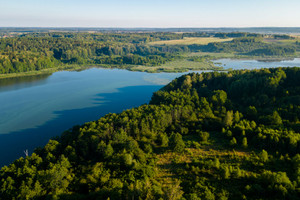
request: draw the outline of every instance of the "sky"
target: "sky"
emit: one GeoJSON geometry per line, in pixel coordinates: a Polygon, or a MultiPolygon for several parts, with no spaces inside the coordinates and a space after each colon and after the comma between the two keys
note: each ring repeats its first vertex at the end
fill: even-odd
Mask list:
{"type": "Polygon", "coordinates": [[[151,27],[165,28],[170,27],[195,27],[199,28],[206,27],[300,27],[300,0],[104,0],[5,0],[0,0],[0,27],[122,27],[126,28],[151,27]]]}

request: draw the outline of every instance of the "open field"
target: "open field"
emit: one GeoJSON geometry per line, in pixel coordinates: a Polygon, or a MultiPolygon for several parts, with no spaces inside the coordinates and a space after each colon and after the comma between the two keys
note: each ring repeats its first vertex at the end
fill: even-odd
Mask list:
{"type": "Polygon", "coordinates": [[[147,43],[150,45],[185,45],[198,44],[205,45],[209,43],[216,42],[225,42],[233,40],[231,39],[233,38],[228,38],[224,39],[211,37],[188,37],[178,40],[170,40],[158,41],[147,43]]]}

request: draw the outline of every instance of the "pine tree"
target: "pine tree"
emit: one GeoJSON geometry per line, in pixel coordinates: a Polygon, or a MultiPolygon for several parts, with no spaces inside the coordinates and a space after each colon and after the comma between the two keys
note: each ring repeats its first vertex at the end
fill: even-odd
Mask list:
{"type": "Polygon", "coordinates": [[[185,148],[185,144],[180,133],[172,133],[172,135],[170,137],[170,147],[175,151],[179,153],[183,152],[185,148]]]}

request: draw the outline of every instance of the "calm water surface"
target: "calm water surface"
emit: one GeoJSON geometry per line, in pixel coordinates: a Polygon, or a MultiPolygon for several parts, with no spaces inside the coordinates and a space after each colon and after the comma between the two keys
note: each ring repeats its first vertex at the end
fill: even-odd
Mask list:
{"type": "Polygon", "coordinates": [[[225,69],[229,69],[230,68],[238,70],[239,69],[256,69],[265,68],[284,67],[300,67],[300,58],[294,58],[296,59],[281,61],[268,62],[253,60],[244,60],[226,59],[222,59],[214,60],[214,62],[217,66],[221,66],[225,68],[225,69]],[[216,64],[216,63],[220,63],[221,64],[216,64]]]}
{"type": "Polygon", "coordinates": [[[126,109],[138,106],[149,102],[153,92],[158,90],[173,79],[183,74],[181,73],[164,73],[154,74],[139,72],[132,72],[124,70],[92,68],[81,72],[69,71],[57,72],[51,75],[46,75],[18,78],[0,80],[0,166],[7,164],[16,159],[24,155],[23,151],[28,149],[31,154],[34,148],[45,145],[50,138],[59,135],[64,131],[75,125],[90,121],[95,120],[110,112],[120,112],[126,109]]]}
{"type": "MultiPolygon", "coordinates": [[[[98,119],[102,116],[110,112],[119,112],[149,102],[153,92],[158,90],[164,85],[168,83],[175,78],[182,75],[184,73],[161,73],[155,74],[139,72],[131,72],[125,70],[93,68],[79,72],[70,71],[57,72],[51,75],[44,75],[7,79],[0,80],[0,167],[7,164],[24,155],[23,151],[28,149],[30,154],[36,147],[45,145],[51,137],[59,135],[64,131],[75,125],[98,119]]],[[[276,62],[261,62],[253,60],[241,60],[221,59],[213,61],[226,68],[241,69],[247,69],[268,68],[281,66],[286,67],[300,66],[300,58],[288,61],[276,62]]]]}

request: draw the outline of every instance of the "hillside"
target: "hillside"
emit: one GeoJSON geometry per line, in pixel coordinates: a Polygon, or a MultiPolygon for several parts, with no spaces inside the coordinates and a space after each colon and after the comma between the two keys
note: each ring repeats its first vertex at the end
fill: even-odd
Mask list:
{"type": "Polygon", "coordinates": [[[176,79],[159,91],[154,93],[149,104],[125,111],[119,114],[109,114],[96,121],[89,122],[81,126],[76,126],[50,141],[45,147],[36,149],[32,155],[18,160],[0,170],[0,199],[169,199],[206,200],[221,199],[298,199],[300,191],[300,68],[277,68],[271,69],[233,71],[226,73],[215,72],[198,74],[192,73],[176,79]]]}

